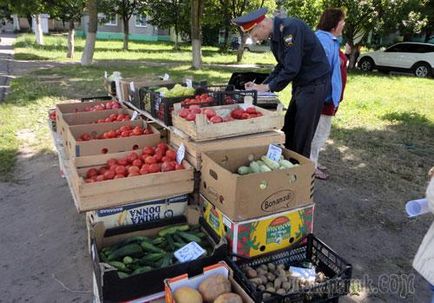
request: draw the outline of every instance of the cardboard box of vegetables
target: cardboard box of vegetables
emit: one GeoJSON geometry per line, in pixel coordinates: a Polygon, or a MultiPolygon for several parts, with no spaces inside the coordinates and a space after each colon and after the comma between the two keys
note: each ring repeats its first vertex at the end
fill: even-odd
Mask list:
{"type": "Polygon", "coordinates": [[[204,268],[202,274],[192,277],[187,274],[165,280],[165,302],[168,303],[253,303],[254,301],[249,296],[234,279],[232,271],[224,261],[218,263],[204,268]]]}
{"type": "Polygon", "coordinates": [[[299,208],[270,215],[255,219],[234,222],[201,195],[200,198],[204,219],[219,237],[226,237],[230,249],[234,254],[248,258],[264,254],[289,247],[300,240],[308,234],[313,232],[313,226],[314,204],[312,204],[299,208]]]}
{"type": "Polygon", "coordinates": [[[256,218],[304,206],[313,202],[314,164],[308,159],[288,149],[282,148],[282,155],[280,161],[273,161],[266,157],[269,146],[264,146],[237,148],[202,153],[201,186],[200,191],[208,200],[232,220],[238,222],[244,220],[256,218]]]}
{"type": "Polygon", "coordinates": [[[164,291],[164,279],[177,276],[186,273],[193,275],[201,274],[203,268],[223,260],[227,254],[227,246],[225,240],[214,239],[208,231],[206,224],[199,224],[200,211],[189,206],[184,216],[161,220],[157,222],[149,222],[145,224],[106,229],[101,222],[89,227],[89,234],[92,260],[99,296],[103,301],[125,301],[164,291]],[[200,245],[206,252],[195,260],[182,263],[176,259],[173,252],[193,241],[200,245]]]}

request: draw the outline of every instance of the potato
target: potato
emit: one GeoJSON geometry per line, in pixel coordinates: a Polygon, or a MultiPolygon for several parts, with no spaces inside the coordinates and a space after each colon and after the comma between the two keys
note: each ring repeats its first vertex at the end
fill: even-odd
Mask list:
{"type": "Polygon", "coordinates": [[[285,269],[285,265],[283,264],[278,264],[276,267],[277,270],[284,270],[285,269]]]}
{"type": "Polygon", "coordinates": [[[267,277],[264,275],[260,275],[259,278],[261,279],[262,283],[262,284],[266,284],[268,281],[267,277]]]}
{"type": "Polygon", "coordinates": [[[259,268],[264,270],[264,271],[268,272],[268,268],[267,265],[263,264],[259,266],[259,268]]]}
{"type": "Polygon", "coordinates": [[[284,269],[277,269],[275,272],[276,275],[279,276],[286,276],[286,273],[284,269]]]}
{"type": "Polygon", "coordinates": [[[262,285],[259,285],[258,284],[257,289],[261,291],[265,291],[266,287],[265,286],[261,284],[262,285]]]}
{"type": "Polygon", "coordinates": [[[226,293],[217,297],[217,299],[212,303],[243,303],[241,296],[237,295],[239,294],[231,293],[226,293]]]}
{"type": "Polygon", "coordinates": [[[250,267],[249,266],[246,270],[246,274],[248,278],[256,278],[258,275],[257,271],[250,267]]]}
{"type": "Polygon", "coordinates": [[[195,289],[188,287],[181,287],[174,292],[174,299],[176,303],[202,303],[203,301],[201,294],[195,289]]]}
{"type": "Polygon", "coordinates": [[[231,283],[227,278],[222,275],[215,275],[210,277],[204,281],[199,285],[199,291],[203,298],[205,302],[212,303],[216,298],[222,294],[231,292],[231,283]]]}
{"type": "Polygon", "coordinates": [[[282,284],[282,288],[286,291],[288,292],[292,287],[292,284],[289,282],[283,282],[282,284]]]}
{"type": "Polygon", "coordinates": [[[276,265],[273,263],[268,263],[267,266],[269,271],[274,271],[276,269],[276,265]]]}
{"type": "Polygon", "coordinates": [[[264,286],[267,288],[272,288],[274,286],[273,283],[269,282],[264,286]]]}
{"type": "Polygon", "coordinates": [[[268,281],[274,282],[273,281],[275,280],[276,276],[274,274],[270,273],[268,273],[267,276],[268,281]]]}
{"type": "Polygon", "coordinates": [[[271,292],[275,292],[276,291],[274,287],[268,287],[267,286],[266,291],[271,292]]]}
{"type": "Polygon", "coordinates": [[[258,275],[265,275],[269,272],[268,271],[263,269],[264,268],[258,268],[257,271],[258,275]]]}
{"type": "Polygon", "coordinates": [[[259,278],[255,278],[249,279],[250,282],[256,285],[262,285],[262,280],[258,277],[259,278]]]}
{"type": "Polygon", "coordinates": [[[267,293],[263,293],[263,299],[265,299],[271,297],[271,294],[267,293]]]}
{"type": "Polygon", "coordinates": [[[279,289],[281,287],[282,283],[282,281],[278,278],[277,277],[274,281],[274,287],[275,289],[279,289]]]}
{"type": "Polygon", "coordinates": [[[280,295],[285,295],[286,293],[286,291],[282,288],[278,288],[280,289],[277,289],[276,293],[280,295]]]}

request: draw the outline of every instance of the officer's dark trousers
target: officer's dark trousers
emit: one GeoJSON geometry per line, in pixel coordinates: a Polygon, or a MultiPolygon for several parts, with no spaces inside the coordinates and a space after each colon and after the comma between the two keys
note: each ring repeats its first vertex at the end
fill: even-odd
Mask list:
{"type": "Polygon", "coordinates": [[[314,136],[324,102],[329,91],[330,81],[329,77],[326,77],[305,86],[297,86],[293,88],[293,93],[292,98],[285,116],[285,121],[283,129],[286,137],[285,147],[309,158],[310,154],[312,140],[314,136]]]}

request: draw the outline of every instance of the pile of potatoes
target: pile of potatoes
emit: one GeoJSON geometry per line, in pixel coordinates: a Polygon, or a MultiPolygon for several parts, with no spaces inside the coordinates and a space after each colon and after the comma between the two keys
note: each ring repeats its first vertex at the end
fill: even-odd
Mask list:
{"type": "Polygon", "coordinates": [[[317,273],[316,276],[315,282],[309,281],[303,278],[293,277],[290,271],[285,269],[285,265],[283,264],[267,263],[269,264],[262,264],[255,268],[249,266],[245,266],[242,268],[251,283],[255,286],[258,291],[268,291],[263,293],[263,299],[273,296],[269,293],[275,293],[280,295],[284,295],[292,291],[298,290],[302,288],[313,286],[316,284],[321,283],[327,280],[327,277],[321,272],[317,273]]]}
{"type": "Polygon", "coordinates": [[[214,275],[203,281],[199,286],[198,290],[190,287],[182,287],[178,289],[174,292],[174,299],[176,303],[243,303],[241,296],[235,293],[231,293],[231,284],[229,280],[224,276],[220,275],[214,275]]]}

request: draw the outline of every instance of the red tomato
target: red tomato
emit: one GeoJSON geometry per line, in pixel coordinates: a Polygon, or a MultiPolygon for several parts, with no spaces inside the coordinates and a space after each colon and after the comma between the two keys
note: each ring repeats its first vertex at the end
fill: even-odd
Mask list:
{"type": "Polygon", "coordinates": [[[113,158],[111,160],[110,158],[107,162],[107,165],[110,167],[116,164],[117,164],[117,160],[113,158]]]}
{"type": "Polygon", "coordinates": [[[128,164],[128,160],[125,158],[117,160],[118,164],[124,166],[126,166],[128,164]]]}
{"type": "Polygon", "coordinates": [[[133,135],[136,136],[142,135],[142,131],[143,131],[141,127],[138,126],[134,128],[133,131],[133,135]]]}
{"type": "Polygon", "coordinates": [[[98,175],[96,178],[96,182],[100,182],[105,180],[105,179],[104,175],[100,174],[102,175],[98,175]]]}
{"type": "Polygon", "coordinates": [[[98,175],[98,171],[94,168],[92,168],[88,170],[86,176],[88,178],[90,178],[98,175]]]}
{"type": "Polygon", "coordinates": [[[162,151],[157,151],[159,152],[155,152],[157,153],[153,156],[156,162],[157,163],[162,161],[163,153],[162,151]]]}
{"type": "Polygon", "coordinates": [[[166,154],[166,157],[173,161],[176,160],[176,152],[173,150],[169,149],[168,151],[167,149],[165,156],[166,154]]]}
{"type": "Polygon", "coordinates": [[[139,176],[140,175],[139,171],[135,172],[137,171],[134,171],[130,173],[129,172],[128,177],[136,176],[139,176]]]}
{"type": "Polygon", "coordinates": [[[107,180],[113,179],[115,175],[115,172],[113,171],[109,170],[104,173],[104,178],[107,180]]]}
{"type": "Polygon", "coordinates": [[[185,119],[188,115],[189,113],[190,115],[190,111],[188,109],[184,108],[181,110],[180,109],[179,116],[185,119]]]}
{"type": "Polygon", "coordinates": [[[99,119],[98,118],[97,123],[105,123],[105,120],[103,119],[99,119]]]}
{"type": "Polygon", "coordinates": [[[166,143],[159,143],[157,146],[158,149],[164,151],[165,153],[167,149],[168,151],[168,147],[166,143]]]}
{"type": "Polygon", "coordinates": [[[142,162],[140,159],[137,159],[133,161],[132,164],[134,166],[141,167],[143,163],[142,162]]]}
{"type": "Polygon", "coordinates": [[[140,169],[139,167],[133,165],[128,168],[128,173],[130,174],[134,172],[139,173],[140,169]]]}
{"type": "Polygon", "coordinates": [[[196,117],[196,114],[192,113],[189,113],[186,118],[187,121],[194,121],[196,117]]]}
{"type": "Polygon", "coordinates": [[[145,163],[148,164],[153,164],[157,163],[157,160],[153,157],[155,156],[147,156],[145,159],[145,163]]]}
{"type": "Polygon", "coordinates": [[[143,130],[143,134],[148,135],[149,134],[153,134],[153,133],[152,129],[148,128],[147,128],[143,130]]]}
{"type": "Polygon", "coordinates": [[[93,183],[96,181],[94,179],[90,178],[86,178],[85,181],[87,183],[93,183]]]}
{"type": "Polygon", "coordinates": [[[98,170],[98,174],[100,175],[102,175],[109,169],[107,167],[102,167],[98,170]]]}
{"type": "Polygon", "coordinates": [[[216,123],[221,123],[223,122],[223,118],[217,115],[215,116],[214,116],[210,118],[210,122],[215,124],[216,123]]]}
{"type": "Polygon", "coordinates": [[[151,164],[149,168],[149,172],[151,173],[155,173],[160,172],[160,166],[158,164],[154,163],[155,164],[151,164]]]}
{"type": "Polygon", "coordinates": [[[250,114],[256,114],[257,112],[255,107],[248,107],[246,110],[247,113],[250,114]]]}
{"type": "Polygon", "coordinates": [[[245,112],[245,114],[244,112],[241,116],[241,119],[249,119],[250,117],[250,115],[249,114],[245,112]]]}
{"type": "Polygon", "coordinates": [[[116,174],[114,178],[115,179],[121,178],[125,178],[126,177],[122,174],[116,174]]]}
{"type": "Polygon", "coordinates": [[[205,113],[208,119],[209,117],[209,119],[217,114],[216,113],[213,109],[205,109],[204,111],[204,115],[205,113]]]}
{"type": "Polygon", "coordinates": [[[167,162],[163,162],[161,166],[161,171],[163,172],[175,170],[175,168],[176,164],[173,162],[165,161],[167,162]]]}
{"type": "Polygon", "coordinates": [[[125,167],[126,166],[119,165],[115,167],[115,173],[118,175],[125,175],[126,171],[127,171],[125,167]]]}
{"type": "Polygon", "coordinates": [[[149,146],[145,146],[147,147],[143,148],[142,154],[145,155],[154,155],[154,148],[153,148],[149,146]]]}
{"type": "Polygon", "coordinates": [[[144,167],[142,167],[139,172],[141,176],[142,175],[145,175],[149,173],[149,169],[148,169],[144,167]]]}

